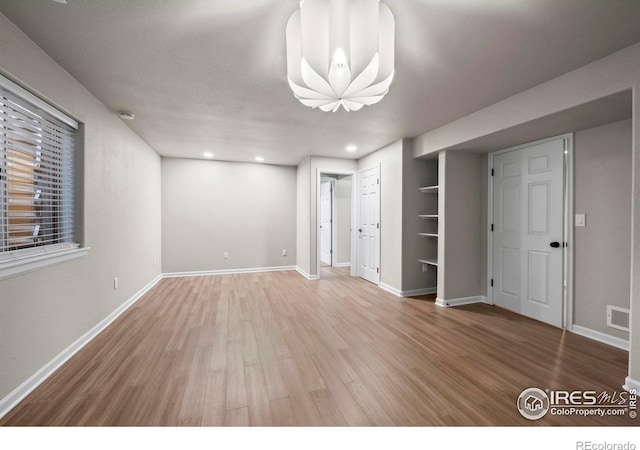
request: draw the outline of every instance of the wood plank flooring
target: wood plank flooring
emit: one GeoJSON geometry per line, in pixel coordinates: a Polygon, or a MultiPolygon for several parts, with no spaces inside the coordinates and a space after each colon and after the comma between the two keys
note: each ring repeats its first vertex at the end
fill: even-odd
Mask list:
{"type": "Polygon", "coordinates": [[[366,281],[348,276],[348,269],[323,268],[321,281],[308,281],[295,272],[284,272],[164,279],[1,420],[0,425],[255,426],[347,426],[516,425],[638,425],[627,417],[546,417],[536,422],[523,419],[516,408],[516,398],[527,387],[618,391],[627,373],[627,353],[485,304],[447,309],[435,307],[432,297],[398,299],[366,281]]]}

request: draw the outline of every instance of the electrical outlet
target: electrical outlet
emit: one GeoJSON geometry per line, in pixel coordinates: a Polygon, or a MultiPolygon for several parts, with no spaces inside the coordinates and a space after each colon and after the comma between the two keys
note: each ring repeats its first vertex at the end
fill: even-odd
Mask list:
{"type": "Polygon", "coordinates": [[[284,249],[282,251],[282,256],[285,257],[287,256],[287,251],[288,250],[284,249]]]}
{"type": "Polygon", "coordinates": [[[223,258],[225,259],[229,259],[229,253],[225,251],[223,254],[223,258]]]}
{"type": "Polygon", "coordinates": [[[117,277],[115,277],[113,281],[114,289],[118,289],[119,285],[119,281],[117,277]]]}

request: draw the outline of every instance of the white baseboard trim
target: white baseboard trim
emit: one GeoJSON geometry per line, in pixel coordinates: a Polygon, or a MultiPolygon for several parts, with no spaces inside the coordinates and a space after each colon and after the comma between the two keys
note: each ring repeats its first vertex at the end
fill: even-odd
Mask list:
{"type": "Polygon", "coordinates": [[[379,283],[378,287],[398,297],[402,297],[402,291],[399,290],[387,284],[380,282],[382,283],[379,283]]]}
{"type": "Polygon", "coordinates": [[[158,282],[164,277],[160,274],[110,314],[41,368],[4,398],[0,400],[0,419],[8,413],[29,394],[49,377],[67,361],[92,340],[138,300],[158,282]]]}
{"type": "Polygon", "coordinates": [[[467,305],[472,304],[483,303],[487,303],[487,298],[484,296],[472,296],[470,297],[458,298],[454,299],[446,300],[439,298],[436,299],[436,305],[442,307],[455,307],[467,305]]]}
{"type": "Polygon", "coordinates": [[[308,280],[319,280],[319,276],[317,275],[311,275],[298,266],[297,265],[294,269],[308,280]]]}
{"type": "Polygon", "coordinates": [[[336,267],[351,267],[351,262],[344,262],[340,263],[337,263],[333,266],[336,267]]]}
{"type": "Polygon", "coordinates": [[[427,288],[412,290],[402,291],[402,296],[405,297],[410,297],[424,295],[434,294],[438,291],[436,287],[430,287],[432,288],[427,288]]]}
{"type": "Polygon", "coordinates": [[[221,275],[226,275],[248,273],[256,273],[265,272],[282,271],[297,270],[296,266],[278,266],[276,267],[246,268],[234,269],[211,270],[201,271],[178,272],[166,273],[163,274],[163,278],[190,277],[204,276],[221,275]]]}
{"type": "Polygon", "coordinates": [[[435,301],[436,306],[443,307],[447,307],[447,306],[446,302],[442,299],[438,297],[437,297],[435,301]]]}
{"type": "Polygon", "coordinates": [[[640,381],[635,380],[629,377],[626,377],[625,382],[625,384],[621,387],[627,391],[635,390],[636,394],[636,395],[640,394],[640,381]]]}
{"type": "Polygon", "coordinates": [[[402,298],[415,296],[422,295],[432,294],[436,293],[437,288],[433,287],[434,288],[428,288],[412,290],[402,291],[395,288],[389,285],[384,283],[380,283],[379,286],[382,289],[398,297],[402,298]]]}
{"type": "Polygon", "coordinates": [[[629,342],[623,339],[611,336],[601,332],[593,330],[574,324],[570,331],[574,333],[600,342],[609,345],[619,348],[626,351],[629,351],[629,342]]]}

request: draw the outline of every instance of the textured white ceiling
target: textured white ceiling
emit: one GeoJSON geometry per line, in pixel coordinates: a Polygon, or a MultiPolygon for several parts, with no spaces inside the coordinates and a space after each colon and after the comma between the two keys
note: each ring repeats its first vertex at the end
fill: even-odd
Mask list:
{"type": "Polygon", "coordinates": [[[386,0],[396,19],[396,77],[389,93],[380,103],[357,112],[325,113],[302,106],[293,96],[287,85],[284,32],[287,21],[299,0],[67,0],[67,6],[48,0],[0,0],[0,11],[14,23],[112,110],[131,110],[138,116],[128,124],[161,155],[201,159],[203,152],[214,152],[216,160],[251,161],[259,154],[272,164],[296,164],[308,154],[348,158],[359,157],[400,138],[416,136],[640,41],[640,0],[386,0]],[[360,149],[354,154],[346,154],[345,147],[353,143],[360,149]]]}

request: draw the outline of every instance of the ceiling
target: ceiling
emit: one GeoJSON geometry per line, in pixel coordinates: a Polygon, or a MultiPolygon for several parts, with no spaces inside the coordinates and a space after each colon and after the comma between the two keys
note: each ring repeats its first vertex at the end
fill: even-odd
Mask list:
{"type": "Polygon", "coordinates": [[[381,102],[357,112],[326,113],[303,106],[293,96],[286,81],[285,25],[299,0],[67,0],[67,6],[50,0],[0,0],[0,11],[113,111],[128,110],[136,113],[136,120],[126,123],[162,156],[202,158],[204,152],[213,152],[215,160],[254,161],[257,155],[264,157],[266,163],[296,165],[308,154],[355,159],[401,138],[414,137],[640,41],[640,0],[385,0],[396,18],[396,75],[388,95],[381,102]],[[352,154],[345,151],[347,145],[356,145],[359,149],[352,154]]]}

